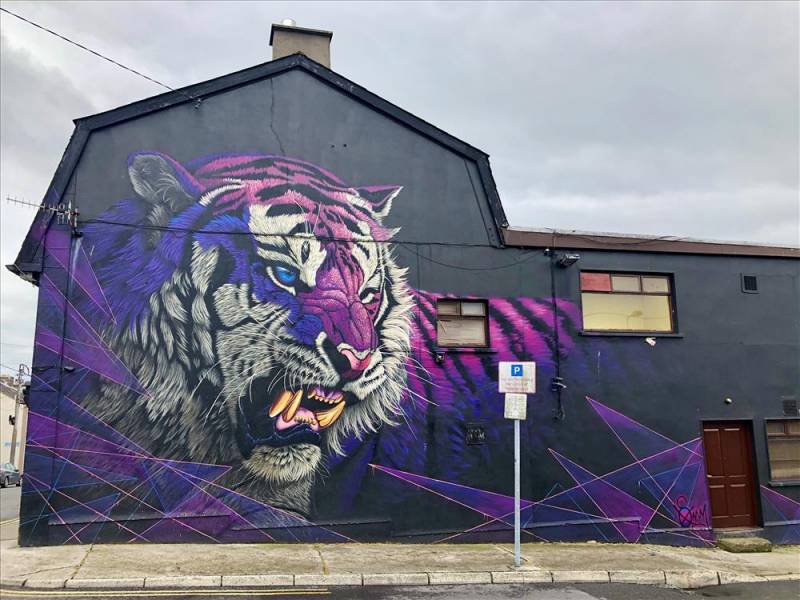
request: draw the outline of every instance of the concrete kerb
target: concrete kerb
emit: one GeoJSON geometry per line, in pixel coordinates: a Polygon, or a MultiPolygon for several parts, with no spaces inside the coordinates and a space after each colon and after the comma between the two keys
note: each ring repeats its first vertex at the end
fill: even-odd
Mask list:
{"type": "Polygon", "coordinates": [[[363,575],[360,573],[330,573],[328,574],[296,574],[294,577],[295,586],[363,586],[363,575]]]}
{"type": "Polygon", "coordinates": [[[126,589],[131,590],[144,588],[145,582],[145,578],[120,578],[116,579],[112,578],[105,579],[91,578],[86,578],[70,579],[66,581],[66,588],[77,589],[126,589]]]}
{"type": "Polygon", "coordinates": [[[294,586],[294,575],[288,574],[266,574],[262,575],[222,575],[222,588],[253,587],[290,587],[294,586]]]}
{"type": "Polygon", "coordinates": [[[379,573],[373,574],[363,573],[363,586],[426,586],[430,584],[429,573],[419,572],[421,573],[390,573],[381,574],[379,573]]]}
{"type": "Polygon", "coordinates": [[[553,577],[551,571],[539,571],[517,570],[515,571],[497,571],[491,572],[492,579],[492,583],[499,584],[539,583],[552,583],[553,577]]]}
{"type": "Polygon", "coordinates": [[[144,584],[144,588],[161,588],[165,589],[188,588],[221,588],[222,576],[209,576],[195,575],[193,576],[167,576],[145,577],[144,584]]]}
{"type": "Polygon", "coordinates": [[[664,571],[632,570],[620,570],[616,571],[609,571],[609,578],[611,583],[637,584],[652,585],[666,585],[666,580],[664,571]]]}
{"type": "Polygon", "coordinates": [[[690,571],[665,571],[666,586],[682,589],[692,589],[719,585],[720,581],[719,575],[717,571],[705,570],[694,570],[690,571]]]}
{"type": "Polygon", "coordinates": [[[61,589],[65,587],[66,581],[65,579],[45,579],[38,578],[34,579],[27,579],[24,584],[24,587],[38,589],[61,589]]]}
{"type": "Polygon", "coordinates": [[[725,572],[721,571],[718,574],[720,585],[743,583],[748,583],[765,582],[769,580],[762,576],[746,573],[725,572]]]}
{"type": "Polygon", "coordinates": [[[569,571],[552,571],[553,583],[568,583],[572,584],[583,583],[610,583],[610,576],[608,571],[571,570],[569,571]]]}
{"type": "Polygon", "coordinates": [[[471,584],[492,584],[492,576],[491,572],[428,572],[430,585],[448,585],[471,584]]]}
{"type": "Polygon", "coordinates": [[[28,589],[91,589],[95,590],[114,589],[188,589],[313,586],[413,586],[444,585],[570,583],[622,583],[665,586],[682,589],[692,589],[737,583],[773,581],[799,581],[800,574],[792,573],[762,576],[742,573],[703,570],[681,571],[654,571],[640,570],[618,571],[575,571],[511,570],[488,572],[367,573],[297,574],[236,575],[214,576],[186,576],[134,578],[83,579],[3,578],[0,582],[0,588],[4,589],[24,587],[28,589]]]}

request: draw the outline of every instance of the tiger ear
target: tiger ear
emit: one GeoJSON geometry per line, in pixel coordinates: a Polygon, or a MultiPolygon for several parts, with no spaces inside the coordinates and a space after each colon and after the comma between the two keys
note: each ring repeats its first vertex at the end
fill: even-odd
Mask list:
{"type": "Polygon", "coordinates": [[[359,198],[363,203],[373,214],[378,221],[382,221],[390,212],[394,198],[403,190],[402,186],[367,186],[363,187],[355,188],[359,198]]]}
{"type": "Polygon", "coordinates": [[[138,153],[129,157],[128,166],[129,176],[134,189],[139,196],[163,210],[165,209],[173,215],[181,211],[195,200],[200,188],[197,182],[187,170],[174,160],[160,153],[138,153]]]}

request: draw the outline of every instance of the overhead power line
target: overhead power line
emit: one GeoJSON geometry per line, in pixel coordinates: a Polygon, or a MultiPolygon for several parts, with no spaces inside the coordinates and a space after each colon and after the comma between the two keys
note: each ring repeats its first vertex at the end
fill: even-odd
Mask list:
{"type": "Polygon", "coordinates": [[[173,88],[153,78],[102,54],[48,28],[41,25],[3,7],[0,7],[0,11],[8,14],[14,17],[77,47],[138,76],[170,91],[174,91],[173,88]]]}

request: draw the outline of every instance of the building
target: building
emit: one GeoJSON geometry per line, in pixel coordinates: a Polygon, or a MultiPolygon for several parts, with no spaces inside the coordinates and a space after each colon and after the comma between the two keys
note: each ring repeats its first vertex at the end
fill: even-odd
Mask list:
{"type": "Polygon", "coordinates": [[[17,410],[17,397],[18,387],[17,378],[6,375],[0,375],[0,464],[11,463],[21,470],[24,462],[27,418],[27,408],[23,403],[17,410]],[[12,459],[12,447],[16,444],[13,460],[12,459]],[[15,426],[17,426],[15,439],[15,426]]]}
{"type": "Polygon", "coordinates": [[[636,236],[531,230],[508,226],[486,154],[327,69],[330,33],[274,25],[272,45],[295,52],[265,64],[79,120],[44,203],[72,207],[68,215],[41,210],[11,269],[40,286],[25,486],[23,497],[20,542],[27,545],[106,541],[174,541],[509,540],[513,487],[511,421],[505,419],[497,381],[499,362],[536,362],[536,388],[522,426],[523,540],[593,540],[703,545],[728,528],[760,529],[775,542],[800,542],[800,436],[797,404],[800,387],[800,253],[797,248],[636,236]]]}

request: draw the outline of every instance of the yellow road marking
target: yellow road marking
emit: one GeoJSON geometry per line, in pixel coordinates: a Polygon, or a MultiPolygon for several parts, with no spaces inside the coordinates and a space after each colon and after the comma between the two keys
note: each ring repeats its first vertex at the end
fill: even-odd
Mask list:
{"type": "Polygon", "coordinates": [[[123,590],[104,591],[98,590],[18,590],[0,589],[0,597],[12,598],[17,597],[108,597],[112,598],[125,597],[140,597],[211,596],[279,596],[316,595],[329,595],[330,591],[326,589],[300,589],[296,588],[276,589],[278,588],[225,590],[218,588],[212,589],[198,589],[194,590],[186,589],[167,590],[163,589],[150,591],[141,589],[127,591],[123,590]]]}
{"type": "Polygon", "coordinates": [[[19,520],[19,517],[15,517],[17,518],[13,518],[2,521],[0,521],[0,526],[14,522],[19,520]]]}

